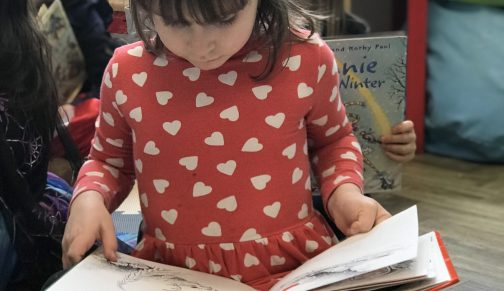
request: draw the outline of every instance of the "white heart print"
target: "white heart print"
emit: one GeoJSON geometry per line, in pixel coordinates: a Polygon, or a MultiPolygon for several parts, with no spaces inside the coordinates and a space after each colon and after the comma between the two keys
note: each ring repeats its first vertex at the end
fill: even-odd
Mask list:
{"type": "Polygon", "coordinates": [[[265,206],[263,209],[264,214],[272,218],[276,218],[278,215],[281,207],[281,203],[277,201],[270,205],[265,206]]]}
{"type": "Polygon", "coordinates": [[[341,155],[341,158],[345,159],[349,159],[352,160],[357,161],[357,156],[352,152],[349,151],[341,155]]]}
{"type": "Polygon", "coordinates": [[[295,168],[292,174],[292,184],[295,184],[301,180],[303,173],[303,171],[299,168],[295,168]]]}
{"type": "Polygon", "coordinates": [[[211,222],[207,225],[209,226],[204,227],[201,231],[203,235],[211,237],[219,237],[222,235],[221,228],[220,224],[216,222],[211,222]]]}
{"type": "Polygon", "coordinates": [[[306,83],[300,83],[297,88],[298,96],[300,99],[308,97],[313,94],[313,88],[309,87],[306,83]]]}
{"type": "Polygon", "coordinates": [[[220,272],[222,268],[220,264],[217,263],[210,260],[209,261],[209,267],[210,273],[214,273],[213,274],[220,272]]]}
{"type": "Polygon", "coordinates": [[[143,163],[140,159],[136,159],[138,160],[135,160],[135,165],[139,173],[142,173],[143,167],[143,163]]]}
{"type": "Polygon", "coordinates": [[[267,99],[268,95],[272,90],[272,86],[268,85],[261,85],[263,86],[258,86],[253,88],[252,91],[256,98],[260,100],[264,100],[267,99]]]}
{"type": "Polygon", "coordinates": [[[269,175],[261,175],[253,177],[250,179],[255,189],[260,190],[264,190],[269,182],[271,181],[271,176],[269,175]]]}
{"type": "Polygon", "coordinates": [[[217,170],[222,173],[229,176],[232,176],[235,170],[237,165],[236,161],[232,160],[230,160],[224,163],[221,163],[217,165],[217,170]]]}
{"type": "Polygon", "coordinates": [[[137,107],[133,109],[132,109],[129,114],[130,118],[131,118],[137,122],[141,122],[143,117],[142,113],[142,109],[141,107],[137,107]]]}
{"type": "Polygon", "coordinates": [[[286,148],[282,151],[282,155],[288,158],[289,159],[293,159],[295,155],[296,151],[296,143],[294,143],[286,148]]]}
{"type": "Polygon", "coordinates": [[[156,228],[155,231],[155,237],[160,240],[165,241],[166,241],[166,238],[161,230],[162,229],[156,228]]]}
{"type": "Polygon", "coordinates": [[[262,150],[263,149],[263,145],[260,143],[258,139],[254,137],[255,138],[251,138],[245,142],[244,146],[242,148],[242,152],[258,152],[262,150]]]}
{"type": "Polygon", "coordinates": [[[145,146],[144,149],[144,153],[149,154],[147,155],[152,155],[154,156],[159,154],[160,152],[160,151],[156,146],[155,142],[153,141],[148,141],[145,146]]]}
{"type": "Polygon", "coordinates": [[[121,139],[116,139],[106,138],[106,142],[116,147],[121,148],[123,147],[124,141],[121,139]]]}
{"type": "MultiPolygon", "coordinates": [[[[334,86],[332,90],[331,96],[330,96],[329,100],[330,102],[334,102],[336,99],[338,95],[338,87],[336,86],[334,86]]],[[[337,109],[337,111],[340,111],[340,109],[337,109]]]]}
{"type": "Polygon", "coordinates": [[[191,171],[196,169],[198,165],[198,156],[189,156],[180,159],[179,162],[180,165],[185,167],[186,169],[191,171]]]}
{"type": "Polygon", "coordinates": [[[307,204],[303,204],[300,211],[298,213],[298,218],[301,220],[307,217],[308,215],[308,208],[307,204]]]}
{"type": "Polygon", "coordinates": [[[279,128],[283,125],[285,118],[285,114],[283,113],[277,113],[277,114],[269,116],[266,117],[265,120],[266,123],[271,126],[278,129],[279,128]]]}
{"type": "Polygon", "coordinates": [[[245,267],[250,267],[254,266],[259,265],[259,261],[258,258],[248,253],[247,252],[244,258],[244,263],[245,267]]]}
{"type": "Polygon", "coordinates": [[[105,74],[104,80],[104,84],[110,89],[112,88],[112,84],[110,74],[111,73],[107,72],[105,74]]]}
{"type": "Polygon", "coordinates": [[[143,53],[143,47],[141,46],[137,46],[133,48],[128,50],[127,53],[132,56],[137,57],[142,57],[143,53]]]}
{"type": "Polygon", "coordinates": [[[142,72],[140,73],[136,73],[132,75],[132,79],[134,83],[140,87],[142,87],[145,85],[148,76],[146,72],[142,72]]]}
{"type": "Polygon", "coordinates": [[[186,257],[185,262],[185,264],[187,268],[191,269],[196,265],[196,261],[195,259],[190,257],[186,257]]]}
{"type": "Polygon", "coordinates": [[[274,255],[270,257],[270,262],[271,266],[277,266],[284,265],[286,261],[285,257],[282,257],[274,255]]]}
{"type": "Polygon", "coordinates": [[[237,208],[237,203],[236,198],[233,194],[233,196],[230,196],[221,200],[217,203],[217,208],[220,209],[227,210],[225,211],[231,212],[235,211],[237,208]]]}
{"type": "Polygon", "coordinates": [[[211,193],[212,192],[212,188],[211,186],[207,186],[205,183],[201,182],[198,182],[194,184],[193,189],[193,197],[199,197],[207,195],[211,193]]]}
{"type": "Polygon", "coordinates": [[[113,63],[112,66],[112,77],[115,78],[117,76],[119,67],[118,63],[113,63]]]}
{"type": "Polygon", "coordinates": [[[249,52],[245,58],[244,57],[243,62],[251,63],[258,62],[262,60],[262,55],[257,52],[259,51],[254,50],[250,52],[249,52]]]}
{"type": "Polygon", "coordinates": [[[317,119],[312,121],[313,124],[320,126],[325,126],[327,124],[328,120],[328,116],[326,115],[323,116],[317,119]]]}
{"type": "Polygon", "coordinates": [[[196,107],[199,108],[204,107],[210,105],[214,102],[214,98],[210,96],[203,92],[199,93],[198,93],[196,97],[196,107]]]}
{"type": "Polygon", "coordinates": [[[236,71],[231,71],[225,74],[222,74],[218,76],[218,79],[220,82],[230,86],[232,86],[235,84],[238,75],[236,71]]]}
{"type": "Polygon", "coordinates": [[[161,92],[156,92],[156,98],[157,100],[160,105],[166,105],[168,102],[173,96],[173,94],[169,91],[159,91],[161,92]]]}
{"type": "Polygon", "coordinates": [[[163,129],[168,133],[173,136],[177,135],[177,134],[181,128],[182,123],[178,120],[174,120],[176,121],[168,122],[164,122],[163,125],[163,129]]]}
{"type": "Polygon", "coordinates": [[[325,178],[335,173],[336,169],[336,166],[333,166],[327,169],[322,172],[322,177],[325,178]]]}
{"type": "Polygon", "coordinates": [[[148,198],[146,194],[144,193],[143,192],[140,196],[140,200],[145,208],[149,207],[148,206],[148,198]]]}
{"type": "Polygon", "coordinates": [[[200,75],[200,69],[196,67],[191,67],[193,68],[188,68],[183,71],[183,75],[186,77],[191,81],[195,81],[199,79],[200,75]]]}
{"type": "Polygon", "coordinates": [[[255,240],[260,239],[263,237],[259,234],[258,234],[255,228],[249,228],[243,233],[240,239],[240,242],[255,240]]]}
{"type": "Polygon", "coordinates": [[[224,110],[220,113],[220,118],[227,120],[233,121],[233,122],[238,120],[239,118],[239,113],[238,108],[237,106],[233,106],[224,110]]]}
{"type": "Polygon", "coordinates": [[[168,65],[168,61],[166,57],[167,56],[163,54],[159,56],[155,59],[155,60],[153,64],[156,66],[160,67],[164,67],[168,65]]]}
{"type": "Polygon", "coordinates": [[[318,249],[319,245],[318,242],[311,240],[307,240],[306,242],[305,249],[307,253],[309,253],[313,252],[318,249]]]}
{"type": "Polygon", "coordinates": [[[336,133],[340,128],[340,125],[335,125],[337,126],[331,127],[325,132],[325,136],[327,137],[332,135],[336,133]]]}
{"type": "Polygon", "coordinates": [[[224,138],[221,132],[213,132],[210,137],[205,138],[205,144],[209,145],[210,146],[223,146],[224,144],[224,138]]]}
{"type": "Polygon", "coordinates": [[[289,232],[284,232],[282,235],[282,240],[286,242],[291,242],[293,239],[294,241],[294,239],[293,235],[289,232]]]}
{"type": "Polygon", "coordinates": [[[162,179],[155,179],[154,181],[153,179],[153,184],[156,190],[159,194],[163,194],[165,192],[166,188],[168,188],[170,183],[169,182],[169,181],[162,179]]]}
{"type": "Polygon", "coordinates": [[[178,216],[178,214],[177,210],[173,209],[169,210],[163,210],[161,213],[162,218],[167,222],[172,225],[174,224],[178,216]]]}
{"type": "Polygon", "coordinates": [[[122,90],[118,90],[116,93],[115,98],[115,102],[116,100],[117,105],[123,105],[127,100],[127,96],[124,94],[122,90]]]}
{"type": "Polygon", "coordinates": [[[327,67],[324,63],[323,65],[318,66],[318,71],[317,84],[321,80],[326,71],[327,67]]]}
{"type": "Polygon", "coordinates": [[[284,67],[288,67],[290,71],[296,71],[300,68],[301,62],[301,56],[299,55],[291,57],[290,57],[284,60],[283,65],[284,67]]]}

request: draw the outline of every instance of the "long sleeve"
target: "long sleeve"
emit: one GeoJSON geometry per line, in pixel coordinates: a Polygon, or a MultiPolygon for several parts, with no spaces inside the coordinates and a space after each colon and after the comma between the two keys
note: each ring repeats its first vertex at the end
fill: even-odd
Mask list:
{"type": "Polygon", "coordinates": [[[124,199],[130,191],[134,182],[134,170],[132,154],[132,132],[123,114],[117,104],[123,97],[127,98],[120,89],[122,84],[116,78],[119,68],[119,63],[115,61],[118,57],[115,53],[105,71],[101,88],[101,104],[100,113],[97,121],[95,137],[94,137],[88,161],[83,166],[79,173],[74,193],[73,199],[85,191],[93,190],[101,193],[104,198],[107,208],[111,211],[115,209],[124,199]]]}
{"type": "Polygon", "coordinates": [[[307,126],[312,166],[321,190],[321,194],[325,205],[333,191],[340,185],[344,183],[353,183],[362,189],[363,185],[362,173],[363,169],[362,163],[363,159],[360,147],[356,138],[352,132],[352,126],[346,115],[345,108],[340,98],[338,69],[333,53],[326,44],[321,44],[320,49],[317,84],[315,88],[316,99],[307,117],[307,126]]]}

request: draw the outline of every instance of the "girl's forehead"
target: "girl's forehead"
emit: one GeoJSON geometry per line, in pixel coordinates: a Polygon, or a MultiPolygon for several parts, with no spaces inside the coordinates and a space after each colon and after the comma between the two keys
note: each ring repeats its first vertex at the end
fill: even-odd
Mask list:
{"type": "Polygon", "coordinates": [[[194,21],[198,23],[212,23],[224,20],[244,9],[252,0],[138,0],[141,7],[149,13],[159,15],[167,22],[190,22],[194,21]]]}

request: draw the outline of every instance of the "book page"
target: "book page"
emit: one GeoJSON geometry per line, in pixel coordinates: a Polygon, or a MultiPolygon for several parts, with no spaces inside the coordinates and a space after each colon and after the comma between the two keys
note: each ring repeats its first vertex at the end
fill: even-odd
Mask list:
{"type": "Polygon", "coordinates": [[[428,241],[429,251],[429,255],[428,259],[429,265],[430,277],[425,280],[405,285],[398,288],[397,290],[407,291],[422,290],[427,290],[435,286],[445,283],[450,282],[452,279],[450,275],[443,255],[440,248],[440,242],[436,236],[436,232],[431,232],[425,235],[425,236],[428,241]]]}
{"type": "Polygon", "coordinates": [[[353,236],[334,246],[306,262],[281,280],[270,290],[274,291],[287,290],[291,291],[300,290],[309,290],[344,280],[353,277],[412,259],[417,256],[418,244],[418,225],[417,208],[414,206],[397,214],[373,228],[370,232],[353,236]]]}
{"type": "Polygon", "coordinates": [[[227,278],[191,270],[157,263],[132,257],[124,254],[118,253],[118,262],[109,262],[104,258],[101,247],[70,270],[61,278],[46,290],[49,291],[123,291],[134,290],[165,291],[172,290],[176,291],[203,290],[209,291],[234,290],[253,291],[254,289],[242,283],[227,278]]]}
{"type": "Polygon", "coordinates": [[[353,130],[360,143],[364,157],[364,169],[365,193],[373,193],[399,190],[401,185],[401,164],[392,160],[385,155],[380,145],[380,136],[390,134],[392,126],[404,120],[406,79],[406,48],[407,40],[406,36],[394,33],[383,35],[369,35],[329,39],[325,41],[334,53],[340,76],[340,96],[346,108],[346,113],[353,126],[353,130]]]}
{"type": "Polygon", "coordinates": [[[357,290],[365,288],[380,288],[398,285],[408,282],[423,280],[427,278],[431,278],[435,276],[436,271],[432,263],[433,257],[433,244],[432,237],[435,236],[434,232],[430,232],[430,233],[420,236],[418,246],[418,254],[416,258],[355,277],[346,280],[342,282],[330,285],[329,286],[317,289],[317,291],[322,291],[353,290],[357,290]]]}

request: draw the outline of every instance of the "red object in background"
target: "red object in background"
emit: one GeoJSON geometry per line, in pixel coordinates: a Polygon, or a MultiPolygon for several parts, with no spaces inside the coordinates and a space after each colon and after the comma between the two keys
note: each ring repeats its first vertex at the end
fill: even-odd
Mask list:
{"type": "Polygon", "coordinates": [[[408,46],[407,53],[407,73],[406,94],[407,98],[406,107],[406,117],[414,122],[417,139],[417,153],[422,153],[424,150],[424,140],[425,128],[424,124],[426,100],[426,66],[427,36],[428,0],[408,0],[407,13],[408,46]]]}
{"type": "Polygon", "coordinates": [[[109,26],[108,28],[108,32],[112,33],[121,34],[127,34],[127,25],[125,13],[122,11],[114,11],[113,14],[113,18],[112,22],[109,26]]]}
{"type": "MultiPolygon", "coordinates": [[[[91,145],[91,140],[93,139],[95,131],[95,123],[99,114],[100,100],[96,98],[91,98],[81,102],[77,106],[69,105],[64,106],[71,106],[70,108],[66,109],[67,115],[70,120],[68,124],[68,131],[74,142],[81,156],[82,157],[86,157],[89,153],[91,145]]],[[[54,138],[51,144],[51,155],[54,157],[62,157],[65,153],[64,148],[59,139],[60,138],[54,138]]]]}

